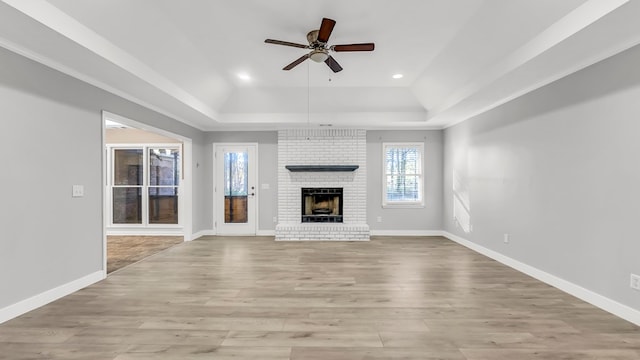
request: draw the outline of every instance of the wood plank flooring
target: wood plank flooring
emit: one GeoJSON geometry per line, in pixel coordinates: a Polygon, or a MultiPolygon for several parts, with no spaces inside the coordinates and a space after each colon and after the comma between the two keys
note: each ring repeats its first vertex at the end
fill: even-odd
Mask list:
{"type": "Polygon", "coordinates": [[[207,237],[175,246],[164,252],[114,273],[103,281],[4,324],[0,326],[0,359],[107,359],[111,360],[154,359],[307,359],[450,359],[454,360],[549,359],[611,360],[640,359],[640,328],[555,289],[440,237],[375,237],[369,242],[276,242],[270,237],[207,237]]]}
{"type": "Polygon", "coordinates": [[[124,267],[132,264],[145,258],[160,252],[168,248],[183,242],[183,236],[110,236],[107,236],[107,272],[111,273],[124,267]]]}

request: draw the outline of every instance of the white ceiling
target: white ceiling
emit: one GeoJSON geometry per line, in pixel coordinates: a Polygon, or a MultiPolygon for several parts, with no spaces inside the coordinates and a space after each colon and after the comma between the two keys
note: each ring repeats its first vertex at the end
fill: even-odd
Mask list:
{"type": "Polygon", "coordinates": [[[230,129],[270,129],[328,124],[338,127],[413,129],[443,128],[464,120],[640,43],[640,0],[330,0],[316,1],[284,0],[189,0],[0,0],[0,45],[203,130],[230,129]],[[335,74],[324,64],[307,61],[288,72],[280,69],[304,54],[307,50],[263,43],[268,38],[306,44],[306,32],[319,28],[323,16],[337,20],[329,45],[368,42],[376,43],[376,51],[332,54],[345,70],[335,74]],[[237,78],[240,73],[249,74],[250,82],[237,78]],[[403,79],[391,79],[394,73],[403,73],[403,79]]]}

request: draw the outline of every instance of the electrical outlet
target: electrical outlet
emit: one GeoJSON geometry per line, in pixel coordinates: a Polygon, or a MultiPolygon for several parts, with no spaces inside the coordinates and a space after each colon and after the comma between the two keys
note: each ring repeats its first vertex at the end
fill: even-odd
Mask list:
{"type": "Polygon", "coordinates": [[[377,222],[380,223],[382,222],[382,217],[380,216],[377,217],[377,222]]]}
{"type": "Polygon", "coordinates": [[[506,233],[505,233],[503,238],[503,242],[506,244],[508,244],[510,241],[510,234],[506,233]]]}
{"type": "Polygon", "coordinates": [[[632,274],[631,273],[630,280],[630,286],[632,289],[639,290],[640,292],[640,275],[632,274]]]}

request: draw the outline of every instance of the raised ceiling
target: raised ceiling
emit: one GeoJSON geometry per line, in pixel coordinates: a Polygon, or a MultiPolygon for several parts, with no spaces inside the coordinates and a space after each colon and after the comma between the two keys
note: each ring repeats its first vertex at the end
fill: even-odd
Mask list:
{"type": "Polygon", "coordinates": [[[352,0],[346,1],[254,0],[232,1],[210,0],[29,0],[1,0],[0,5],[0,46],[4,47],[203,130],[232,129],[273,129],[331,124],[336,127],[407,129],[443,128],[455,124],[640,43],[640,28],[637,24],[640,0],[352,0]],[[318,28],[323,16],[337,20],[329,44],[375,42],[376,51],[332,54],[345,70],[335,74],[324,64],[307,61],[288,72],[280,69],[304,54],[306,50],[263,43],[268,38],[306,44],[306,32],[318,28]],[[249,81],[238,78],[241,73],[250,76],[249,81]],[[400,79],[391,78],[396,72],[405,75],[400,79]]]}

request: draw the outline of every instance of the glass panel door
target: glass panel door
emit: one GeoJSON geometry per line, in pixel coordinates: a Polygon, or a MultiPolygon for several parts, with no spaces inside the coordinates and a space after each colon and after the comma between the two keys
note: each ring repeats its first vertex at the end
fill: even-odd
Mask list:
{"type": "Polygon", "coordinates": [[[246,223],[248,220],[248,209],[247,205],[248,197],[248,165],[247,167],[248,154],[246,151],[238,152],[233,151],[231,152],[224,152],[224,195],[225,199],[224,214],[224,223],[246,223]]]}
{"type": "Polygon", "coordinates": [[[216,198],[216,230],[218,234],[241,235],[256,235],[255,213],[256,193],[255,187],[256,169],[255,160],[256,144],[221,144],[215,146],[216,198]]]}

